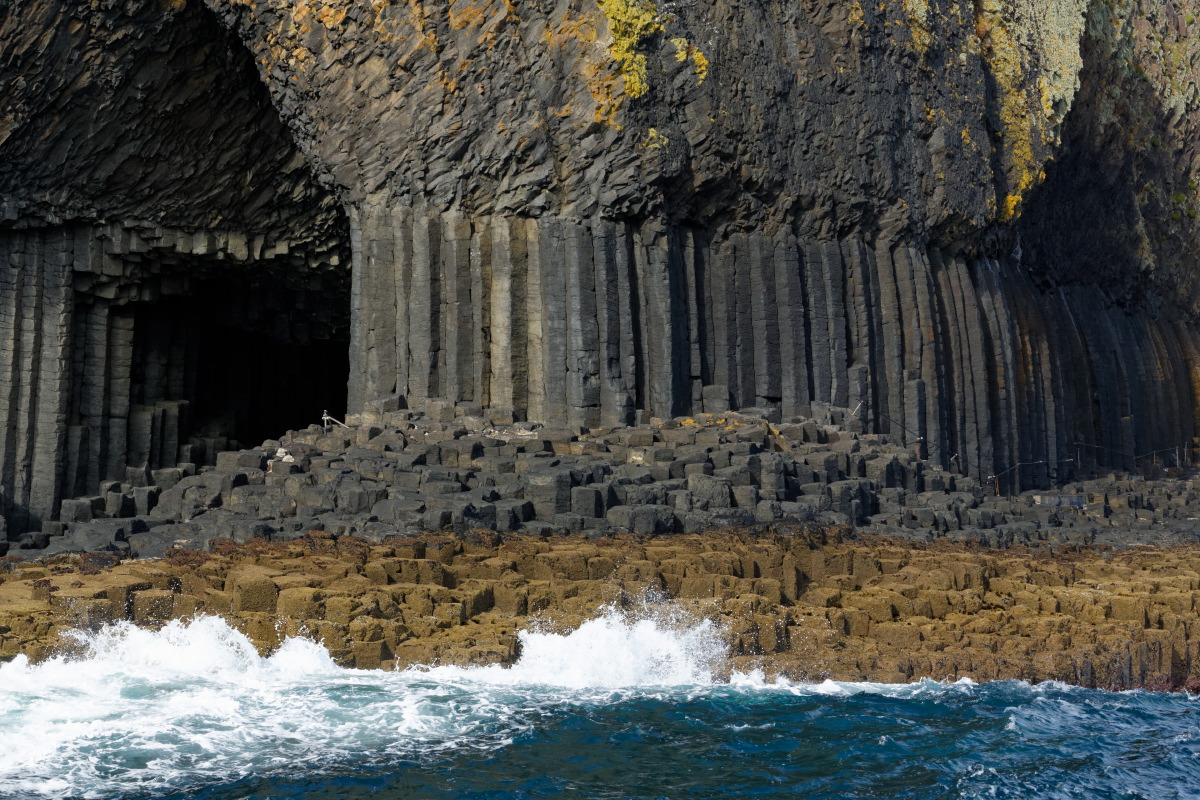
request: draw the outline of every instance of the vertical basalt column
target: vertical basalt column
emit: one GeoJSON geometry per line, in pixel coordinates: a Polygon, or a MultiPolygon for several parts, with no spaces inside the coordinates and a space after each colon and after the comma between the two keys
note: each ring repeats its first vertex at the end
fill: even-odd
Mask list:
{"type": "Polygon", "coordinates": [[[925,410],[927,422],[926,432],[928,457],[945,466],[945,440],[946,422],[945,381],[944,361],[938,339],[937,313],[938,297],[929,259],[925,250],[912,248],[912,260],[914,267],[913,282],[918,320],[918,334],[921,345],[920,375],[925,387],[925,410]]]}
{"type": "Polygon", "coordinates": [[[1076,345],[1068,320],[1069,316],[1060,292],[1040,296],[1038,305],[1048,333],[1043,347],[1044,393],[1052,401],[1051,422],[1052,443],[1050,472],[1052,481],[1061,482],[1078,475],[1079,466],[1075,462],[1075,442],[1079,440],[1077,434],[1073,433],[1071,420],[1076,414],[1075,381],[1070,379],[1070,365],[1076,345]]]}
{"type": "Polygon", "coordinates": [[[439,373],[442,377],[441,395],[451,400],[460,401],[472,399],[475,395],[471,365],[474,314],[472,310],[476,304],[472,294],[472,283],[470,249],[471,245],[471,223],[460,215],[453,213],[446,215],[443,220],[441,312],[444,346],[439,359],[439,373]]]}
{"type": "Polygon", "coordinates": [[[75,237],[69,228],[9,232],[0,239],[0,332],[5,345],[0,350],[0,486],[15,532],[36,527],[53,517],[66,475],[70,379],[72,371],[71,344],[73,302],[72,277],[75,237]]]}
{"type": "Polygon", "coordinates": [[[44,238],[39,231],[33,231],[23,237],[18,269],[23,273],[19,296],[17,339],[12,345],[16,355],[16,438],[12,456],[15,466],[12,486],[9,493],[25,514],[29,515],[28,520],[18,518],[18,527],[36,527],[35,512],[29,506],[36,436],[36,417],[42,349],[42,327],[40,320],[45,287],[46,267],[44,238]]]}
{"type": "MultiPolygon", "coordinates": [[[[391,275],[394,282],[395,328],[395,358],[396,370],[395,391],[409,396],[411,377],[410,302],[412,290],[412,265],[413,259],[412,236],[412,210],[403,206],[391,209],[392,253],[393,264],[389,265],[381,261],[378,267],[391,275]]],[[[348,408],[354,412],[372,395],[387,394],[386,387],[371,387],[358,390],[354,387],[361,382],[351,363],[351,389],[348,395],[348,408]]],[[[352,317],[352,328],[358,329],[357,318],[352,317]]],[[[361,262],[355,261],[356,266],[361,262]]]]}
{"type": "Polygon", "coordinates": [[[542,367],[538,375],[541,383],[542,409],[541,420],[556,425],[568,424],[567,405],[567,344],[566,243],[564,239],[564,222],[557,219],[540,219],[537,224],[539,247],[539,273],[541,306],[539,310],[542,334],[542,367]]]}
{"type": "Polygon", "coordinates": [[[515,288],[521,284],[514,274],[512,254],[513,233],[510,228],[511,220],[503,217],[493,219],[490,228],[492,236],[490,274],[490,299],[491,319],[489,328],[490,344],[490,385],[488,394],[492,407],[511,409],[518,407],[515,398],[514,355],[519,352],[524,357],[524,348],[514,348],[514,330],[525,317],[521,304],[516,303],[515,288]]]}
{"type": "Polygon", "coordinates": [[[928,439],[926,398],[928,386],[922,374],[923,342],[921,334],[921,321],[918,309],[913,248],[906,246],[897,246],[892,251],[900,325],[903,335],[901,362],[904,373],[904,385],[903,422],[909,442],[918,445],[917,452],[923,456],[928,455],[928,439]]]}
{"type": "Polygon", "coordinates": [[[31,513],[31,522],[35,525],[56,515],[63,488],[70,389],[70,353],[73,305],[72,273],[74,240],[72,231],[62,228],[47,234],[45,238],[42,306],[40,340],[41,346],[32,465],[28,503],[31,513]]]}
{"type": "Polygon", "coordinates": [[[991,432],[992,407],[990,400],[989,372],[987,355],[989,344],[985,332],[984,316],[973,278],[971,267],[965,260],[959,258],[955,260],[957,268],[955,272],[963,316],[966,346],[963,359],[965,374],[969,376],[970,391],[974,395],[967,401],[970,411],[965,420],[968,449],[974,456],[974,475],[985,480],[995,470],[991,432]]]}
{"type": "Polygon", "coordinates": [[[858,419],[873,421],[876,417],[873,413],[873,400],[870,378],[877,360],[876,350],[879,336],[876,327],[878,321],[877,308],[868,252],[859,239],[853,238],[842,242],[842,259],[846,269],[847,294],[846,309],[848,320],[848,349],[851,356],[850,372],[852,377],[848,386],[847,406],[852,410],[857,409],[858,419]]]}
{"type": "Polygon", "coordinates": [[[711,311],[712,329],[711,368],[712,384],[727,387],[730,398],[733,394],[733,384],[736,378],[735,353],[736,328],[732,323],[736,308],[736,294],[733,288],[733,277],[735,250],[730,242],[724,241],[711,250],[711,256],[708,262],[709,269],[705,270],[705,279],[711,311]]]}
{"type": "Polygon", "coordinates": [[[133,360],[135,318],[128,309],[122,308],[110,314],[109,351],[108,355],[109,385],[107,432],[108,441],[107,460],[104,471],[106,479],[124,478],[124,471],[129,462],[127,451],[131,405],[130,398],[130,379],[133,360]]]}
{"type": "Polygon", "coordinates": [[[826,303],[825,314],[827,320],[829,356],[830,402],[837,407],[846,407],[849,402],[847,368],[849,361],[847,357],[847,327],[845,293],[845,272],[839,242],[827,241],[822,243],[819,249],[826,303]]]}
{"type": "MultiPolygon", "coordinates": [[[[361,213],[362,239],[362,266],[365,271],[358,284],[363,295],[357,304],[365,327],[364,342],[358,349],[361,365],[370,386],[378,387],[378,394],[390,394],[397,384],[397,334],[395,248],[395,234],[390,213],[380,201],[368,205],[361,213]]],[[[360,220],[353,220],[352,225],[358,226],[360,220]]]]}
{"type": "Polygon", "coordinates": [[[803,245],[803,268],[808,295],[811,324],[810,329],[810,361],[812,372],[813,402],[829,403],[832,399],[833,377],[832,377],[829,304],[827,294],[828,288],[820,246],[817,242],[805,241],[803,245]]]}
{"type": "MultiPolygon", "coordinates": [[[[543,300],[543,269],[554,269],[552,264],[547,265],[542,255],[546,244],[537,220],[527,220],[523,226],[526,233],[526,265],[524,285],[520,287],[524,296],[524,313],[527,323],[527,336],[525,342],[514,338],[514,347],[525,347],[528,380],[524,396],[528,418],[539,421],[549,421],[545,388],[546,365],[546,333],[545,306],[543,300]]],[[[519,403],[521,394],[513,392],[519,403]]]]}
{"type": "Polygon", "coordinates": [[[107,477],[108,424],[107,411],[109,392],[109,342],[110,336],[109,305],[106,301],[95,300],[86,312],[85,339],[81,346],[84,352],[83,371],[84,380],[78,388],[80,394],[79,407],[81,420],[88,434],[87,438],[91,445],[83,458],[86,464],[86,483],[82,491],[86,492],[97,486],[102,479],[107,477]]]}
{"type": "Polygon", "coordinates": [[[932,293],[934,298],[933,313],[934,345],[938,362],[940,389],[942,396],[939,411],[939,422],[942,438],[942,451],[939,455],[939,463],[951,469],[963,469],[960,465],[962,444],[961,435],[961,406],[963,402],[963,390],[957,355],[961,342],[957,321],[953,319],[957,306],[949,282],[944,253],[937,249],[931,249],[927,254],[932,293]]]}
{"type": "Polygon", "coordinates": [[[687,351],[686,360],[686,381],[687,405],[688,409],[699,409],[702,405],[705,368],[703,362],[704,353],[702,339],[703,322],[707,309],[703,301],[701,281],[702,258],[701,243],[697,241],[696,231],[684,227],[678,233],[681,251],[682,273],[682,283],[686,307],[683,311],[685,319],[681,322],[686,328],[687,351]]]}
{"type": "Polygon", "coordinates": [[[568,223],[565,227],[566,256],[567,368],[567,381],[568,423],[574,426],[595,427],[600,425],[601,411],[599,364],[600,339],[597,312],[595,258],[591,228],[580,223],[568,223]]]}
{"type": "Polygon", "coordinates": [[[796,238],[790,231],[782,230],[775,237],[773,254],[774,264],[775,292],[779,337],[781,410],[785,417],[797,416],[811,401],[808,335],[808,314],[801,271],[800,255],[796,238]]]}
{"type": "Polygon", "coordinates": [[[876,248],[876,258],[883,347],[882,362],[876,376],[875,384],[880,397],[880,410],[883,417],[879,430],[905,437],[905,380],[904,369],[905,337],[897,279],[897,272],[891,247],[876,248]]]}
{"type": "Polygon", "coordinates": [[[469,264],[472,296],[477,301],[472,304],[469,337],[470,357],[468,367],[472,392],[468,399],[485,406],[491,406],[490,381],[492,358],[489,347],[492,319],[492,267],[493,235],[490,220],[481,218],[471,230],[469,264]]]}
{"type": "Polygon", "coordinates": [[[754,353],[755,375],[755,404],[762,406],[780,402],[782,397],[781,364],[781,350],[776,279],[773,242],[760,232],[754,232],[747,237],[751,286],[751,302],[755,347],[754,353]]]}
{"type": "Polygon", "coordinates": [[[754,324],[752,295],[753,291],[752,269],[748,234],[738,233],[733,236],[732,284],[733,298],[732,326],[735,332],[732,342],[734,372],[731,387],[735,407],[752,407],[756,401],[755,381],[756,375],[755,365],[757,332],[754,324]]]}
{"type": "MultiPolygon", "coordinates": [[[[656,224],[646,224],[636,232],[636,255],[637,283],[641,290],[641,320],[645,330],[642,338],[646,380],[645,410],[653,416],[669,418],[686,410],[685,400],[691,396],[687,384],[687,348],[685,340],[687,325],[683,319],[682,262],[680,249],[669,231],[656,224]]],[[[746,336],[744,347],[751,348],[752,336],[746,336]]]]}
{"type": "Polygon", "coordinates": [[[425,209],[413,212],[412,241],[411,282],[409,286],[409,392],[413,397],[422,399],[441,396],[438,368],[442,355],[441,297],[442,287],[440,249],[442,241],[440,219],[425,209]]]}
{"type": "Polygon", "coordinates": [[[0,347],[0,491],[0,499],[5,505],[0,511],[8,514],[14,501],[12,490],[15,477],[18,418],[17,412],[18,368],[18,349],[20,330],[19,310],[22,279],[24,278],[23,265],[24,238],[22,233],[14,232],[0,237],[0,336],[4,346],[0,347]]]}
{"type": "Polygon", "coordinates": [[[368,269],[386,270],[386,266],[379,264],[370,264],[367,260],[367,239],[364,235],[362,213],[359,209],[351,208],[349,213],[352,256],[351,287],[351,342],[348,356],[351,379],[347,388],[349,409],[358,410],[374,394],[386,394],[381,385],[371,383],[371,374],[367,361],[367,353],[370,346],[371,329],[368,321],[371,315],[372,300],[365,285],[372,279],[368,269]]]}
{"type": "Polygon", "coordinates": [[[595,222],[596,237],[593,252],[595,264],[598,330],[601,344],[600,374],[601,424],[610,427],[633,423],[636,406],[636,361],[633,326],[632,295],[630,288],[631,241],[623,227],[608,221],[595,222]]]}

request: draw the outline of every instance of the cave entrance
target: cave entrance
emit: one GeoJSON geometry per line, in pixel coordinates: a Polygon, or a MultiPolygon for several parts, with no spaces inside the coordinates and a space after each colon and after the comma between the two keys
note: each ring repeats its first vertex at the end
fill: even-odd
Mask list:
{"type": "MultiPolygon", "coordinates": [[[[251,446],[320,421],[324,410],[339,418],[346,410],[349,363],[350,301],[342,238],[335,235],[326,241],[333,249],[318,254],[305,250],[246,263],[149,246],[136,253],[105,253],[99,265],[131,270],[134,280],[113,281],[95,273],[77,272],[73,310],[71,403],[64,496],[94,495],[104,480],[130,480],[130,471],[154,470],[189,463],[199,466],[214,463],[218,451],[251,446]]],[[[119,238],[108,233],[101,240],[110,245],[119,238]]],[[[174,240],[165,234],[151,244],[174,240]]]]}
{"type": "Polygon", "coordinates": [[[132,407],[143,414],[165,404],[168,416],[173,403],[179,411],[177,452],[170,452],[169,441],[158,448],[139,442],[137,426],[131,426],[130,463],[166,466],[177,460],[210,464],[220,450],[250,446],[317,422],[325,411],[339,418],[345,415],[349,364],[349,299],[344,285],[290,286],[278,276],[246,274],[239,270],[225,270],[191,284],[187,293],[135,305],[131,398],[132,407]]]}
{"type": "Polygon", "coordinates": [[[124,54],[119,87],[97,93],[95,106],[80,106],[81,128],[121,131],[120,137],[95,137],[97,151],[81,154],[80,161],[109,163],[98,194],[114,208],[102,218],[73,226],[72,373],[61,497],[95,495],[104,480],[141,481],[139,473],[184,464],[211,465],[221,450],[250,447],[320,421],[323,411],[343,419],[347,406],[350,334],[350,224],[339,198],[301,151],[259,76],[253,54],[200,3],[190,3],[171,11],[146,11],[170,41],[124,54]]]}
{"type": "Polygon", "coordinates": [[[10,279],[0,281],[0,324],[11,340],[0,370],[0,504],[10,534],[36,530],[61,515],[61,499],[109,493],[108,480],[140,485],[146,470],[212,462],[221,448],[255,444],[320,420],[323,410],[340,417],[346,408],[350,329],[350,225],[332,181],[298,144],[259,74],[255,56],[204,2],[173,3],[81,3],[68,30],[57,17],[19,8],[17,26],[31,30],[12,60],[30,79],[14,83],[22,116],[0,140],[0,262],[10,279]]]}

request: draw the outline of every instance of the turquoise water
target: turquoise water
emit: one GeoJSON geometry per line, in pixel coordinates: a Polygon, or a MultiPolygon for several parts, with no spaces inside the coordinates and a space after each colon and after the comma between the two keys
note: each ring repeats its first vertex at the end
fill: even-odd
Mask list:
{"type": "Polygon", "coordinates": [[[1189,696],[1142,692],[1114,693],[1026,683],[771,684],[752,674],[717,682],[721,636],[712,625],[657,613],[638,620],[607,614],[567,636],[527,632],[521,661],[513,668],[415,670],[397,674],[340,669],[314,643],[292,639],[273,657],[261,659],[242,636],[212,617],[170,626],[157,634],[121,625],[90,637],[87,657],[31,666],[21,659],[0,667],[0,797],[7,798],[743,798],[1200,798],[1200,701],[1189,696]]]}

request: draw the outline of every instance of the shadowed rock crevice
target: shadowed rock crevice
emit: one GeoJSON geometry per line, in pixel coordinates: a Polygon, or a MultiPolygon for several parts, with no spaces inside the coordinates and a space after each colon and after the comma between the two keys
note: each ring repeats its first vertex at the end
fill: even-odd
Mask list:
{"type": "Polygon", "coordinates": [[[1046,181],[1032,193],[1019,227],[1022,256],[1039,288],[1084,284],[1101,285],[1105,296],[1131,313],[1176,307],[1194,313],[1200,308],[1197,277],[1200,272],[1200,191],[1195,168],[1200,162],[1200,121],[1185,109],[1199,97],[1196,82],[1187,75],[1188,49],[1171,37],[1188,34],[1189,23],[1169,5],[1149,20],[1130,21],[1160,49],[1156,58],[1140,60],[1096,29],[1117,27],[1110,10],[1099,6],[1091,12],[1090,34],[1082,42],[1083,63],[1077,100],[1064,120],[1062,146],[1056,158],[1046,165],[1046,181]]]}

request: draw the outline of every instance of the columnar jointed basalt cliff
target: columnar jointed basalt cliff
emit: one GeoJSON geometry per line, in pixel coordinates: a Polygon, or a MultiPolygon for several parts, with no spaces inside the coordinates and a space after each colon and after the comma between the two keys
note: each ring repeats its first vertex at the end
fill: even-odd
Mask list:
{"type": "Polygon", "coordinates": [[[316,394],[347,368],[332,353],[349,343],[349,411],[391,394],[477,403],[493,414],[589,428],[702,411],[770,406],[793,418],[820,404],[852,408],[870,430],[909,440],[945,467],[1017,488],[1044,484],[1099,464],[1127,468],[1139,454],[1189,444],[1198,429],[1200,198],[1197,5],[1166,0],[889,0],[883,3],[740,0],[457,0],[445,3],[331,0],[138,0],[121,3],[0,2],[0,337],[0,460],[5,510],[15,530],[54,517],[59,499],[135,470],[200,460],[229,437],[249,439],[336,403],[316,394]],[[299,369],[327,371],[324,380],[295,379],[299,369]]]}

